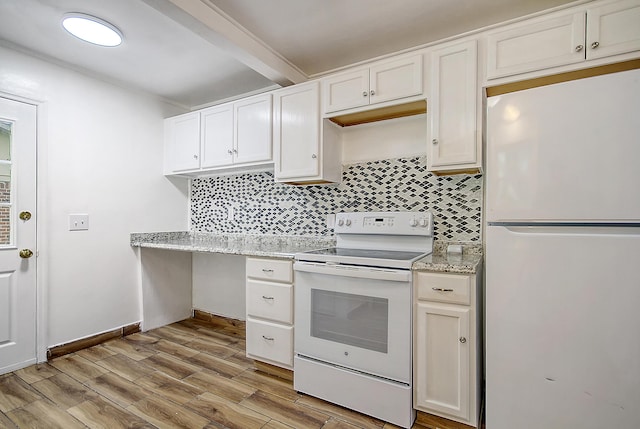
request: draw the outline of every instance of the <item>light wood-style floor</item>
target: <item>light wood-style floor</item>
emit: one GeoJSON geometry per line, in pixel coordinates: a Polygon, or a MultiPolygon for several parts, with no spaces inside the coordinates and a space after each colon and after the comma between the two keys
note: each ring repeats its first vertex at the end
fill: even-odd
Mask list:
{"type": "Polygon", "coordinates": [[[147,332],[134,334],[54,359],[50,362],[33,366],[0,376],[0,429],[29,428],[63,429],[86,428],[236,428],[241,429],[262,428],[266,429],[317,428],[327,429],[390,428],[394,426],[369,417],[296,392],[292,389],[292,382],[258,371],[252,360],[245,358],[244,332],[232,327],[214,326],[194,319],[190,319],[147,332]]]}

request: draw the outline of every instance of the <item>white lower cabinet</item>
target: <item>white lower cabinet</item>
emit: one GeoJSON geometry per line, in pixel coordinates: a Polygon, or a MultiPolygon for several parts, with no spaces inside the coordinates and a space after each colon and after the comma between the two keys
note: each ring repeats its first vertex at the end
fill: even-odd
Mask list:
{"type": "Polygon", "coordinates": [[[447,274],[424,272],[416,272],[414,282],[414,406],[417,410],[477,427],[478,421],[482,361],[480,351],[481,336],[479,330],[481,326],[477,304],[479,300],[476,275],[447,274]]]}
{"type": "Polygon", "coordinates": [[[293,276],[292,261],[288,260],[261,258],[247,258],[246,265],[246,347],[247,357],[292,370],[293,366],[293,276]]]}

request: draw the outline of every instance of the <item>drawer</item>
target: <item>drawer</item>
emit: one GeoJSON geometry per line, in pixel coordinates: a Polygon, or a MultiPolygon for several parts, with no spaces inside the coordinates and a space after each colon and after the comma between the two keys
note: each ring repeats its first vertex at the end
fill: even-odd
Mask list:
{"type": "Polygon", "coordinates": [[[417,299],[424,300],[470,305],[470,299],[471,283],[475,277],[467,275],[443,274],[427,272],[416,272],[416,284],[413,286],[417,288],[417,299]]]}
{"type": "Polygon", "coordinates": [[[246,263],[246,276],[248,277],[265,280],[292,283],[293,281],[293,277],[292,260],[263,259],[257,258],[247,258],[246,263]]]}
{"type": "Polygon", "coordinates": [[[246,311],[249,316],[271,319],[280,322],[291,324],[293,323],[293,286],[290,284],[284,284],[274,283],[251,279],[247,279],[246,288],[246,311]]]}
{"type": "Polygon", "coordinates": [[[282,325],[264,321],[259,321],[248,317],[246,324],[246,348],[247,356],[253,358],[260,360],[261,358],[274,363],[278,363],[291,368],[293,364],[293,326],[282,325]]]}

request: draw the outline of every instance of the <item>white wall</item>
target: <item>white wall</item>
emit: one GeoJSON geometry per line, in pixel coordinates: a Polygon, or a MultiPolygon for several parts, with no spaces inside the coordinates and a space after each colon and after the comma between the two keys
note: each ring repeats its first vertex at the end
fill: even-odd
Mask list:
{"type": "Polygon", "coordinates": [[[162,176],[162,154],[163,118],[179,113],[179,109],[151,96],[118,87],[4,47],[0,47],[0,92],[45,102],[39,108],[38,161],[40,201],[39,214],[44,220],[39,231],[39,276],[47,296],[46,346],[60,344],[140,321],[140,273],[135,250],[129,246],[129,232],[187,230],[187,184],[185,180],[170,181],[162,176]],[[90,217],[90,231],[68,232],[68,213],[88,213],[90,217]]]}
{"type": "Polygon", "coordinates": [[[385,159],[409,157],[426,155],[427,145],[426,147],[427,118],[426,114],[413,116],[341,128],[343,155],[343,164],[350,164],[385,159]]]}

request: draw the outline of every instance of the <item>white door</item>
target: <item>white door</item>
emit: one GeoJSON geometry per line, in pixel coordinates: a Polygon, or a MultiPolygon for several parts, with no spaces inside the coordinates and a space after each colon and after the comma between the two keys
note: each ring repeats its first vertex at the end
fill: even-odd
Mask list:
{"type": "Polygon", "coordinates": [[[418,303],[416,307],[416,367],[415,405],[427,410],[457,417],[468,421],[470,417],[469,412],[469,387],[470,340],[469,335],[470,309],[466,307],[457,307],[439,304],[425,303],[418,303]]]}
{"type": "Polygon", "coordinates": [[[233,104],[225,104],[225,105],[213,107],[202,111],[201,118],[202,152],[202,159],[201,168],[207,168],[230,165],[233,163],[233,104]]]}
{"type": "Polygon", "coordinates": [[[486,217],[488,221],[532,220],[550,222],[566,220],[578,222],[584,221],[633,222],[640,221],[640,195],[637,185],[640,181],[640,127],[637,122],[640,109],[640,70],[632,70],[526,90],[489,98],[487,117],[486,217]]]}
{"type": "Polygon", "coordinates": [[[234,103],[234,162],[239,163],[244,163],[266,161],[272,160],[272,99],[271,94],[267,94],[234,103]]]}
{"type": "Polygon", "coordinates": [[[637,428],[640,421],[640,343],[637,339],[640,325],[640,275],[638,269],[640,258],[640,228],[534,227],[508,227],[488,226],[486,236],[486,424],[491,429],[565,428],[595,429],[606,428],[637,428]]]}
{"type": "Polygon", "coordinates": [[[36,362],[36,220],[36,106],[0,98],[0,374],[27,366],[36,362]]]}

